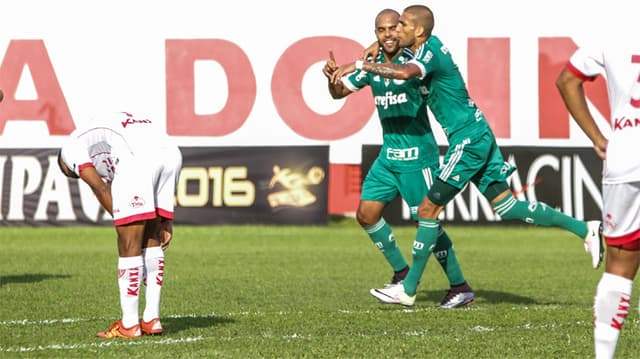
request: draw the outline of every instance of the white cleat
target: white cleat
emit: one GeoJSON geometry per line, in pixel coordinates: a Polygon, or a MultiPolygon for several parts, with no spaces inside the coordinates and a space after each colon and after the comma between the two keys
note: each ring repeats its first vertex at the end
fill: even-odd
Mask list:
{"type": "Polygon", "coordinates": [[[406,306],[414,306],[416,296],[410,296],[405,293],[403,283],[399,283],[395,284],[388,285],[383,288],[379,289],[371,289],[370,294],[377,298],[380,302],[390,304],[400,304],[406,306]]]}
{"type": "Polygon", "coordinates": [[[449,309],[460,308],[468,305],[473,303],[475,296],[473,292],[454,292],[450,290],[447,293],[447,294],[440,304],[440,308],[449,309]]]}
{"type": "Polygon", "coordinates": [[[462,285],[458,285],[450,288],[440,304],[440,308],[450,309],[463,307],[473,303],[475,296],[472,288],[465,281],[462,285]]]}
{"type": "Polygon", "coordinates": [[[601,221],[587,221],[588,228],[588,232],[584,240],[584,245],[586,252],[590,253],[592,260],[592,268],[597,269],[603,261],[604,247],[602,233],[602,228],[601,221]]]}

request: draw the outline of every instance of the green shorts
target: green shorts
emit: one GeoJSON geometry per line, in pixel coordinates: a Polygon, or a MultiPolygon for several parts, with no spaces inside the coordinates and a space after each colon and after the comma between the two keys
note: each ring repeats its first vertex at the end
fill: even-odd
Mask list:
{"type": "Polygon", "coordinates": [[[365,201],[378,201],[386,204],[390,202],[400,195],[410,208],[412,218],[417,221],[417,208],[422,201],[431,185],[433,183],[432,170],[428,168],[411,172],[394,172],[383,166],[377,158],[364,179],[360,200],[365,201]]]}
{"type": "MultiPolygon", "coordinates": [[[[470,182],[474,183],[481,193],[486,193],[487,188],[492,184],[496,182],[506,182],[507,178],[514,172],[516,168],[505,161],[497,144],[493,134],[489,129],[479,136],[473,138],[462,136],[453,136],[449,141],[449,147],[444,159],[443,163],[436,172],[436,174],[440,180],[460,190],[470,182]]],[[[441,199],[447,202],[453,198],[441,199]]]]}

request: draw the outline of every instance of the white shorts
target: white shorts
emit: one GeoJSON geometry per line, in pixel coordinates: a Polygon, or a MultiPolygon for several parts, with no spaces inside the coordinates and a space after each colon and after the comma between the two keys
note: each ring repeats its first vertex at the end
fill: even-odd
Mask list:
{"type": "Polygon", "coordinates": [[[620,246],[631,243],[640,239],[640,182],[635,182],[631,183],[609,184],[603,184],[603,234],[608,245],[616,246],[620,246]]]}
{"type": "Polygon", "coordinates": [[[111,184],[112,203],[114,223],[116,227],[137,221],[153,219],[158,215],[166,219],[173,219],[175,189],[182,164],[182,157],[179,149],[175,146],[167,146],[162,148],[154,150],[153,154],[140,154],[136,156],[121,157],[111,184]]]}

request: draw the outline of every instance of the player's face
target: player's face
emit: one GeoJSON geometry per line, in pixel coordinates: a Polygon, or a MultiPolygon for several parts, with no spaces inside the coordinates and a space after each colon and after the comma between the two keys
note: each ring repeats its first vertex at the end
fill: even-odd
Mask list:
{"type": "Polygon", "coordinates": [[[376,27],[375,31],[378,42],[383,49],[384,52],[388,55],[395,55],[399,48],[399,43],[397,34],[396,27],[398,23],[398,16],[390,13],[391,14],[384,14],[379,17],[376,22],[376,27]]]}
{"type": "Polygon", "coordinates": [[[396,28],[398,36],[399,42],[399,47],[411,47],[415,42],[415,22],[411,20],[414,18],[408,13],[404,12],[400,17],[396,28]]]}

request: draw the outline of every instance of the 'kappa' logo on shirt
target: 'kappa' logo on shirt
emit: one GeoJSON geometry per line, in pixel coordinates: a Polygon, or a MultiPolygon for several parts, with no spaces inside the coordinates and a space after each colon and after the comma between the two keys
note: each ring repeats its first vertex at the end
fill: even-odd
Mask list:
{"type": "Polygon", "coordinates": [[[640,118],[633,118],[633,119],[623,116],[620,118],[616,118],[614,121],[613,126],[614,130],[622,130],[626,128],[632,128],[640,126],[640,118]]]}
{"type": "Polygon", "coordinates": [[[126,120],[121,122],[123,127],[124,128],[125,128],[129,125],[134,124],[139,124],[143,123],[145,124],[149,124],[153,123],[151,121],[147,119],[139,120],[131,118],[127,118],[126,120]]]}

